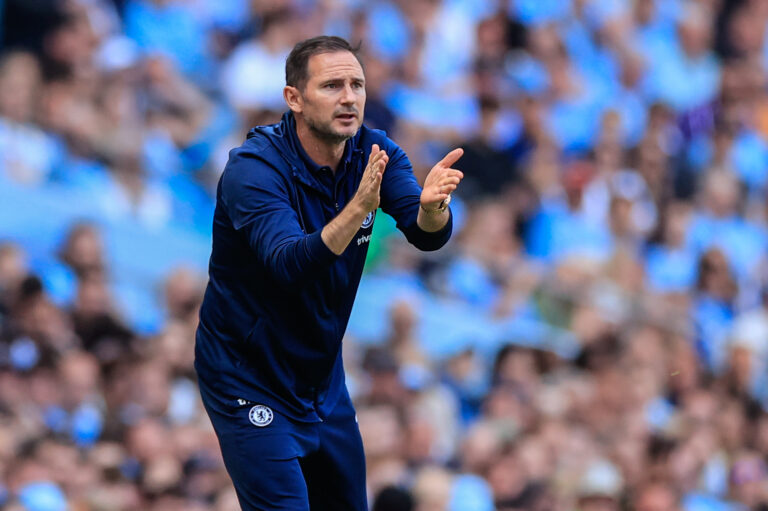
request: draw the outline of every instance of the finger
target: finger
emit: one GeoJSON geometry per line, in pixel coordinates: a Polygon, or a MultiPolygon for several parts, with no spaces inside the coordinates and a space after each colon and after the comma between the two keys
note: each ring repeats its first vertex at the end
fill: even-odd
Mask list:
{"type": "Polygon", "coordinates": [[[380,150],[374,158],[373,163],[373,165],[378,164],[378,162],[383,161],[385,162],[385,166],[388,160],[388,156],[384,150],[380,150]]]}
{"type": "Polygon", "coordinates": [[[440,171],[438,166],[438,170],[436,173],[436,177],[438,181],[442,183],[444,180],[451,179],[458,179],[457,183],[463,179],[464,175],[462,172],[455,169],[445,169],[440,171]]]}
{"type": "Polygon", "coordinates": [[[457,186],[453,184],[448,184],[444,185],[441,185],[438,189],[438,194],[449,194],[456,190],[457,186]]]}
{"type": "Polygon", "coordinates": [[[464,152],[462,148],[457,148],[448,153],[437,165],[448,168],[452,166],[463,154],[464,152]]]}
{"type": "Polygon", "coordinates": [[[372,155],[368,164],[364,171],[364,178],[369,179],[373,179],[375,170],[379,164],[379,162],[384,161],[386,166],[386,161],[388,161],[388,157],[384,151],[378,151],[376,155],[372,155]]]}
{"type": "Polygon", "coordinates": [[[374,155],[372,152],[372,156],[369,163],[369,166],[373,166],[385,155],[384,151],[379,151],[374,155]]]}
{"type": "Polygon", "coordinates": [[[463,179],[464,175],[462,171],[455,169],[449,168],[448,170],[447,168],[445,175],[450,176],[456,176],[460,178],[458,179],[463,179]]]}
{"type": "Polygon", "coordinates": [[[441,180],[440,183],[441,185],[452,184],[457,185],[460,183],[460,179],[457,177],[449,177],[441,180]]]}
{"type": "Polygon", "coordinates": [[[379,153],[379,148],[378,144],[373,144],[371,151],[369,155],[369,161],[368,163],[369,165],[373,163],[377,154],[379,153]]]}
{"type": "Polygon", "coordinates": [[[378,174],[383,173],[386,166],[386,161],[379,159],[371,166],[371,180],[374,181],[376,180],[378,174]]]}

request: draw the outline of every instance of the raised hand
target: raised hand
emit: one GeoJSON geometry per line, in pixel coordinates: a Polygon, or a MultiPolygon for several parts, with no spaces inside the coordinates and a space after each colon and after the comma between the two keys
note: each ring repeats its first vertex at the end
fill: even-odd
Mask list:
{"type": "Polygon", "coordinates": [[[388,162],[388,156],[384,150],[380,150],[378,145],[374,143],[369,157],[369,161],[363,173],[363,175],[354,199],[365,209],[366,213],[377,209],[380,201],[380,188],[384,171],[388,162]]]}
{"type": "Polygon", "coordinates": [[[439,162],[434,166],[426,177],[420,199],[421,207],[427,211],[434,211],[438,210],[443,202],[449,199],[450,194],[455,190],[463,177],[463,172],[450,167],[463,155],[463,149],[457,148],[450,152],[439,162]]]}
{"type": "Polygon", "coordinates": [[[330,222],[324,227],[321,233],[321,238],[328,248],[337,255],[341,255],[347,248],[368,214],[378,208],[380,200],[380,188],[383,176],[388,160],[388,155],[375,144],[372,148],[368,163],[364,171],[356,193],[345,208],[330,222]]]}

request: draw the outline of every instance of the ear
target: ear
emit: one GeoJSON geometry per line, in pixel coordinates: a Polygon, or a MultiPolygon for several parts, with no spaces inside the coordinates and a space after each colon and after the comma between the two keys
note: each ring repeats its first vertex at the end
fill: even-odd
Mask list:
{"type": "Polygon", "coordinates": [[[284,99],[288,107],[295,113],[302,113],[303,109],[303,98],[300,92],[296,87],[290,86],[284,86],[283,93],[284,99]]]}

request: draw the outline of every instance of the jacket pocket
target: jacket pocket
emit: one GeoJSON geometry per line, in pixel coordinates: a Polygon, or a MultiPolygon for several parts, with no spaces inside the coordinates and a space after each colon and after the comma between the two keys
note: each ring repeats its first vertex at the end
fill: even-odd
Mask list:
{"type": "Polygon", "coordinates": [[[270,407],[273,418],[269,424],[260,427],[252,423],[249,415],[251,408],[258,405],[250,402],[246,405],[233,407],[229,425],[230,433],[221,440],[227,444],[227,448],[233,455],[245,458],[250,465],[256,460],[280,461],[293,459],[301,456],[302,452],[296,437],[292,434],[290,421],[284,416],[270,407]]]}

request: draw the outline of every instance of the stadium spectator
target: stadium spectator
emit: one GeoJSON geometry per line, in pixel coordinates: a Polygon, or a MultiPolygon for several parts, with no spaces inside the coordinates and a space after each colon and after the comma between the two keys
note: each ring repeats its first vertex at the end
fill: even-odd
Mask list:
{"type": "Polygon", "coordinates": [[[418,173],[446,147],[464,143],[466,186],[453,200],[457,237],[438,256],[411,252],[381,215],[373,236],[376,244],[344,342],[346,370],[366,448],[370,506],[374,511],[627,509],[641,511],[768,509],[768,347],[767,305],[768,11],[762,1],[712,2],[689,0],[472,2],[467,0],[345,1],[7,0],[2,4],[0,64],[0,508],[17,511],[73,509],[229,511],[238,507],[212,430],[200,406],[192,366],[192,343],[209,245],[212,199],[228,148],[240,144],[250,126],[273,122],[275,105],[280,105],[285,53],[296,41],[326,31],[362,42],[368,85],[367,123],[384,129],[409,152],[418,173]]]}

